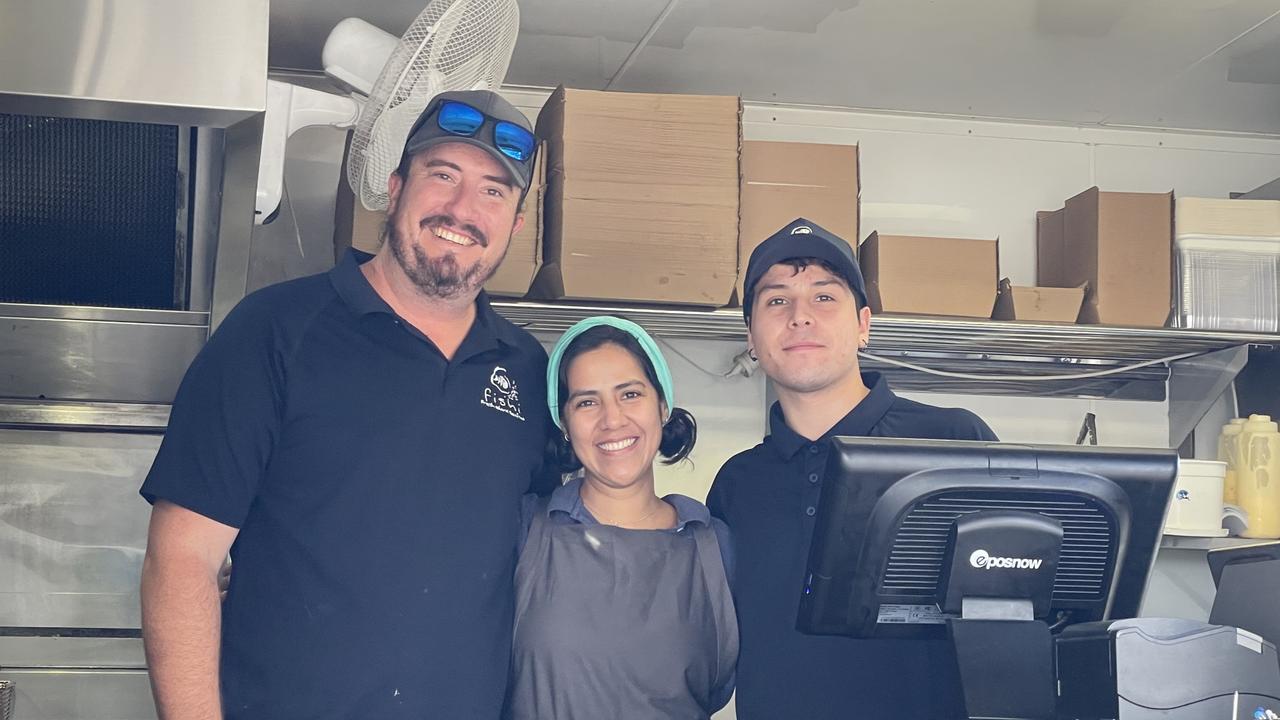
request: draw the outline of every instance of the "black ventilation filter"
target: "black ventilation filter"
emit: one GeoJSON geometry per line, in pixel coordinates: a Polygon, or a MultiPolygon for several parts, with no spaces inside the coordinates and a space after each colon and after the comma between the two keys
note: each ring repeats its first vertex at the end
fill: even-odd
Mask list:
{"type": "Polygon", "coordinates": [[[184,303],[178,267],[186,255],[179,252],[179,203],[178,126],[0,114],[0,302],[168,309],[180,309],[184,303]]]}

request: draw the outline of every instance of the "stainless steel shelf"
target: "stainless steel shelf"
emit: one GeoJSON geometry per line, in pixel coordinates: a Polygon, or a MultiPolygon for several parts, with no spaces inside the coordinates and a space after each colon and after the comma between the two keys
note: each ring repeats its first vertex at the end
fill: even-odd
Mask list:
{"type": "MultiPolygon", "coordinates": [[[[1128,370],[1102,378],[1045,381],[1040,376],[1080,373],[1120,368],[1170,357],[1193,357],[1247,345],[1280,347],[1280,336],[1198,330],[1050,324],[886,315],[873,318],[870,352],[887,359],[905,361],[939,370],[984,376],[980,379],[944,378],[866,359],[865,366],[886,372],[897,389],[1012,395],[1102,397],[1121,399],[1165,400],[1170,368],[1165,362],[1128,370]],[[992,375],[1013,376],[1027,379],[989,379],[992,375]]],[[[699,310],[642,306],[544,303],[494,301],[495,310],[531,332],[557,334],[586,316],[615,313],[636,321],[659,338],[745,341],[746,330],[739,310],[699,310]]]]}
{"type": "Polygon", "coordinates": [[[1161,540],[1161,549],[1171,549],[1205,551],[1219,549],[1236,548],[1264,544],[1271,544],[1276,541],[1252,539],[1236,537],[1207,537],[1164,535],[1161,540]]]}
{"type": "MultiPolygon", "coordinates": [[[[1134,362],[1181,354],[1209,352],[1246,344],[1280,345],[1280,335],[1255,334],[1169,328],[1136,328],[1109,326],[1055,324],[883,315],[873,317],[872,345],[879,353],[906,352],[959,352],[968,354],[1003,355],[1065,362],[1096,361],[1134,362]]],[[[603,305],[494,301],[493,305],[499,313],[532,332],[560,333],[582,318],[600,314],[618,314],[638,322],[655,335],[673,338],[745,341],[746,329],[739,309],[696,310],[645,306],[603,305]]]]}
{"type": "MultiPolygon", "coordinates": [[[[864,367],[884,372],[895,389],[1015,396],[1078,397],[1147,400],[1167,399],[1174,367],[1193,367],[1219,352],[1250,345],[1280,348],[1280,336],[1194,330],[1065,325],[880,315],[873,320],[871,353],[944,371],[972,374],[979,379],[944,378],[863,358],[864,367]],[[1101,378],[1045,381],[1042,376],[1120,369],[1120,373],[1101,378]],[[1189,356],[1180,364],[1158,363],[1135,369],[1132,365],[1175,356],[1189,356]],[[1026,379],[992,379],[996,375],[1026,379]]],[[[599,314],[619,314],[640,323],[659,338],[745,342],[746,330],[739,310],[695,310],[682,308],[494,301],[495,309],[513,322],[535,333],[558,335],[580,319],[599,314]]],[[[137,432],[163,431],[168,419],[168,404],[0,399],[0,426],[122,430],[137,432]]],[[[1203,394],[1210,400],[1218,393],[1195,386],[1190,393],[1197,407],[1182,414],[1197,419],[1203,394]]],[[[200,322],[195,313],[176,313],[166,320],[175,325],[200,322]]],[[[1220,376],[1219,363],[1209,363],[1208,376],[1220,376]]],[[[132,318],[110,316],[98,321],[127,322],[132,318]]],[[[185,361],[174,372],[185,372],[185,361]]]]}
{"type": "Polygon", "coordinates": [[[653,335],[673,339],[701,339],[735,341],[745,341],[746,334],[741,312],[737,310],[698,310],[661,307],[528,302],[524,301],[492,301],[495,310],[512,322],[532,332],[560,334],[582,318],[605,314],[622,316],[641,324],[653,335]]]}

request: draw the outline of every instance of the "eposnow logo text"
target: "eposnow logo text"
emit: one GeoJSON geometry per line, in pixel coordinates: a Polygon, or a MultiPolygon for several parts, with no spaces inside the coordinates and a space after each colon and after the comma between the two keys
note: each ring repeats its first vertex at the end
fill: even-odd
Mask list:
{"type": "Polygon", "coordinates": [[[1021,558],[992,556],[986,550],[978,549],[971,554],[969,561],[972,566],[979,569],[1025,569],[1032,570],[1039,569],[1044,561],[1039,558],[1021,558]]]}

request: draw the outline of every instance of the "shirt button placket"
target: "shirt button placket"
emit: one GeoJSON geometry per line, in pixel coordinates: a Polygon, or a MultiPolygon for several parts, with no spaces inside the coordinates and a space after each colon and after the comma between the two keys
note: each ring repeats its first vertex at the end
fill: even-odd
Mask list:
{"type": "Polygon", "coordinates": [[[808,446],[804,467],[805,488],[803,494],[802,511],[806,521],[811,522],[815,515],[820,493],[820,487],[819,483],[825,458],[822,445],[814,443],[808,446]]]}

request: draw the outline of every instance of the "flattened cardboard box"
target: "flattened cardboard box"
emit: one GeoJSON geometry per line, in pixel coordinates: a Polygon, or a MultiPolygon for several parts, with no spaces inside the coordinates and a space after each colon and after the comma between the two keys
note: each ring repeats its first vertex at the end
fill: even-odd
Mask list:
{"type": "Polygon", "coordinates": [[[646,94],[560,89],[553,92],[538,117],[537,130],[547,147],[547,192],[544,207],[543,263],[530,296],[549,299],[561,298],[723,306],[729,301],[737,278],[738,195],[740,136],[740,100],[736,97],[646,94]]]}
{"type": "Polygon", "coordinates": [[[1037,227],[1036,237],[1037,245],[1037,274],[1036,285],[1043,287],[1065,287],[1063,267],[1065,252],[1065,207],[1054,211],[1041,211],[1036,213],[1037,227]]]}
{"type": "Polygon", "coordinates": [[[1165,326],[1172,310],[1173,264],[1173,193],[1102,192],[1095,186],[1066,201],[1065,237],[1062,286],[1088,285],[1085,303],[1079,319],[1080,323],[1159,327],[1165,326]]]}
{"type": "Polygon", "coordinates": [[[855,246],[859,239],[859,146],[785,142],[745,141],[742,146],[740,202],[741,202],[738,252],[740,272],[736,287],[738,299],[742,297],[745,272],[751,253],[761,242],[798,217],[807,218],[855,246]]]}
{"type": "Polygon", "coordinates": [[[991,317],[996,320],[1011,320],[1042,322],[1075,323],[1081,310],[1085,295],[1085,288],[1032,287],[1014,286],[1007,278],[1000,281],[997,298],[991,317]]]}
{"type": "MultiPolygon", "coordinates": [[[[523,297],[529,289],[540,261],[542,226],[541,206],[545,190],[545,146],[539,150],[535,164],[531,187],[525,199],[524,210],[524,225],[512,236],[506,256],[495,273],[484,286],[486,292],[495,296],[523,297]]],[[[386,212],[366,210],[354,195],[346,179],[347,173],[346,153],[339,180],[335,209],[334,248],[338,258],[349,247],[375,254],[382,245],[382,233],[386,220],[386,212]]]]}
{"type": "Polygon", "coordinates": [[[989,318],[993,310],[998,278],[998,239],[968,239],[880,235],[874,231],[859,248],[859,261],[867,286],[869,304],[873,313],[892,313],[989,318]]]}

